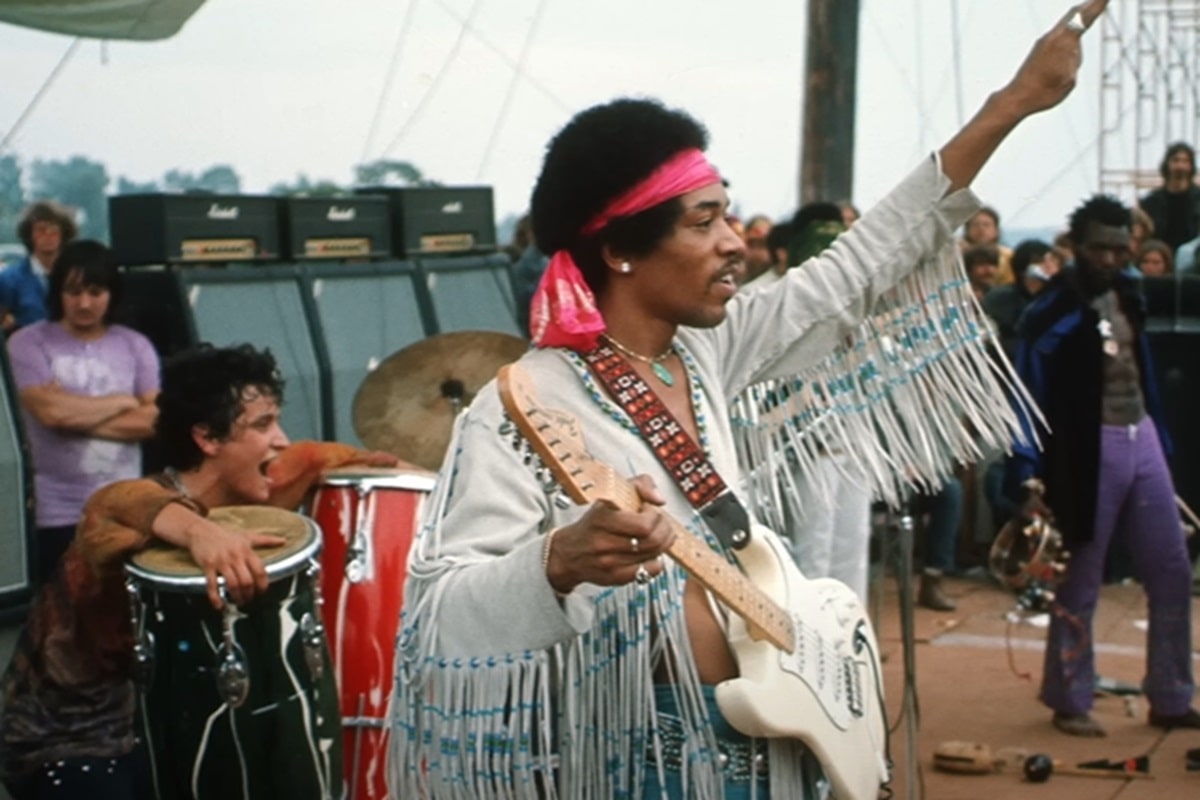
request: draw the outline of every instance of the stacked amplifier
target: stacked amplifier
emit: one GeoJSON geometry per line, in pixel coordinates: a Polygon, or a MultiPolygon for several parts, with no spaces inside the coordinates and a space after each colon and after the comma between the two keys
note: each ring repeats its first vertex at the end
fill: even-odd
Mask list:
{"type": "Polygon", "coordinates": [[[168,264],[197,265],[342,260],[373,260],[493,252],[498,249],[491,187],[369,187],[356,189],[354,195],[334,197],[288,197],[200,194],[143,194],[110,196],[109,205],[111,243],[118,262],[128,266],[168,264]]]}

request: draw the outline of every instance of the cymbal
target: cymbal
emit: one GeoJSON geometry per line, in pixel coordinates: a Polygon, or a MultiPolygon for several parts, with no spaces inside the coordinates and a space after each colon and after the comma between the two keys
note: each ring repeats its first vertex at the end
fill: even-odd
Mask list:
{"type": "Polygon", "coordinates": [[[400,350],[386,358],[364,379],[355,396],[352,411],[353,427],[366,447],[387,452],[430,470],[439,470],[451,438],[453,422],[459,411],[470,403],[478,391],[495,376],[499,368],[518,359],[529,347],[527,340],[509,334],[483,331],[463,331],[435,335],[400,350]]]}

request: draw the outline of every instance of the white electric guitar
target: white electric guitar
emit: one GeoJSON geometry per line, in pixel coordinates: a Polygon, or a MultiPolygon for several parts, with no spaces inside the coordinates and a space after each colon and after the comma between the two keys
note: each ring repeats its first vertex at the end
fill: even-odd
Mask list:
{"type": "MultiPolygon", "coordinates": [[[[876,637],[857,597],[844,583],[830,579],[805,579],[776,538],[760,528],[752,532],[750,543],[735,553],[738,565],[732,564],[699,537],[668,516],[677,536],[667,552],[737,615],[730,624],[730,641],[741,675],[716,686],[716,698],[722,713],[736,729],[749,736],[794,738],[803,741],[820,762],[838,800],[877,800],[881,786],[890,781],[882,684],[876,637]]],[[[510,419],[572,499],[582,504],[604,499],[622,509],[640,509],[642,502],[634,486],[609,466],[595,460],[588,451],[574,416],[539,406],[526,375],[514,363],[501,368],[498,377],[499,392],[510,419]]]]}

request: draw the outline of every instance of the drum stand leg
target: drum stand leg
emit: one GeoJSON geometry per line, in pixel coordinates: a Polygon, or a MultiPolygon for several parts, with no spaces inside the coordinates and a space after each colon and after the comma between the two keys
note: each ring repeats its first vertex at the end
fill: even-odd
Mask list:
{"type": "Polygon", "coordinates": [[[361,721],[363,717],[365,698],[364,694],[359,694],[357,702],[355,728],[351,768],[349,793],[348,800],[356,800],[357,794],[360,767],[361,743],[363,732],[361,721]]]}

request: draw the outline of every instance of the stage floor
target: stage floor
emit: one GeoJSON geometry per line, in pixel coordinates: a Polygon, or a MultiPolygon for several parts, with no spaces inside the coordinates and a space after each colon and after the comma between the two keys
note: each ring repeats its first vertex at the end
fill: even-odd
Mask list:
{"type": "MultiPolygon", "coordinates": [[[[878,583],[883,602],[875,604],[881,621],[877,626],[884,662],[888,712],[892,728],[891,751],[896,770],[893,786],[897,800],[1015,800],[1019,798],[1154,800],[1200,797],[1200,772],[1186,771],[1186,750],[1200,747],[1200,730],[1163,731],[1146,725],[1148,708],[1143,696],[1098,696],[1093,715],[1109,731],[1106,738],[1085,739],[1064,735],[1051,726],[1051,713],[1037,700],[1046,628],[1025,622],[1011,624],[1006,617],[1016,609],[1015,597],[988,577],[944,579],[948,594],[959,604],[956,612],[942,613],[916,608],[914,614],[918,760],[910,793],[904,695],[904,656],[900,624],[898,584],[890,577],[878,583]],[[994,752],[1006,748],[1046,754],[1066,765],[1095,760],[1123,760],[1148,754],[1152,780],[1054,775],[1044,784],[1027,783],[1017,767],[981,776],[952,774],[933,769],[932,758],[938,743],[954,740],[985,744],[994,752]]],[[[1094,631],[1099,675],[1139,687],[1144,670],[1146,609],[1142,587],[1133,583],[1109,585],[1103,588],[1094,631]]],[[[1200,639],[1196,609],[1197,598],[1193,600],[1193,654],[1200,639]]]]}
{"type": "MultiPolygon", "coordinates": [[[[904,717],[904,658],[900,627],[898,583],[891,576],[879,583],[879,634],[892,735],[891,752],[896,767],[893,787],[895,800],[1023,800],[1028,797],[1061,800],[1172,800],[1200,796],[1200,772],[1187,772],[1185,751],[1200,746],[1200,730],[1163,732],[1146,724],[1147,707],[1143,698],[1098,697],[1093,715],[1110,733],[1104,739],[1081,739],[1063,735],[1050,725],[1050,712],[1036,700],[1045,629],[1031,624],[1010,624],[1005,617],[1015,609],[1015,598],[989,578],[945,578],[947,591],[958,603],[957,612],[939,613],[917,608],[914,613],[918,758],[913,794],[908,791],[907,721],[904,717]],[[1007,748],[1043,753],[1066,764],[1102,759],[1117,760],[1149,754],[1151,781],[1054,775],[1044,784],[1028,784],[1015,768],[987,775],[957,775],[934,770],[930,761],[939,743],[953,740],[987,744],[994,752],[1007,748]]],[[[1107,585],[1102,591],[1095,629],[1098,668],[1102,677],[1138,685],[1144,665],[1146,608],[1142,588],[1132,585],[1107,585]]],[[[9,626],[0,630],[0,656],[6,664],[18,628],[9,626]]],[[[1194,650],[1200,639],[1196,608],[1199,598],[1193,600],[1194,650]]],[[[0,800],[9,798],[0,785],[0,800]]]]}

